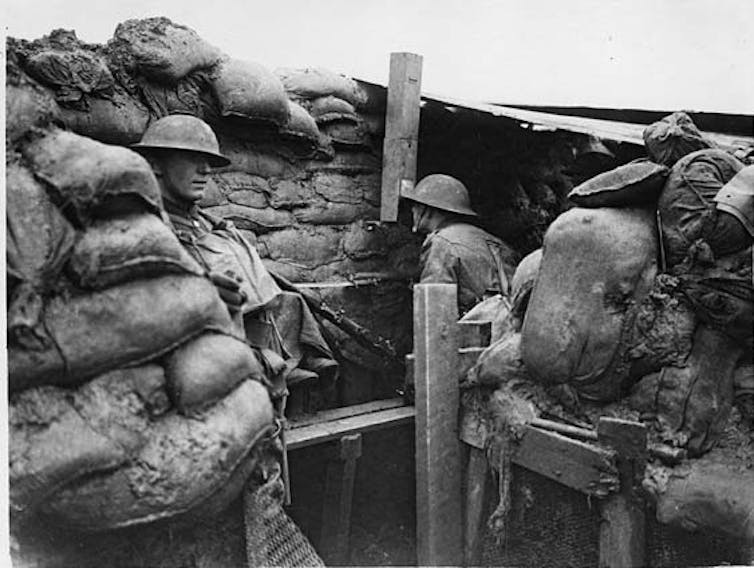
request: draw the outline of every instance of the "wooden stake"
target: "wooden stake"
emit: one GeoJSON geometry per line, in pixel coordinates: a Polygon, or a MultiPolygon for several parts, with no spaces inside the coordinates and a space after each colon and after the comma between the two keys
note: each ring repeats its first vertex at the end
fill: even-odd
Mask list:
{"type": "Polygon", "coordinates": [[[383,155],[380,221],[395,222],[398,216],[398,208],[401,186],[412,187],[416,179],[420,106],[420,97],[422,62],[422,56],[410,53],[391,53],[390,70],[385,125],[386,130],[383,148],[383,155]]]}
{"type": "Polygon", "coordinates": [[[458,367],[457,287],[453,284],[422,284],[414,286],[414,332],[416,419],[415,437],[416,447],[417,553],[419,566],[460,565],[463,559],[461,464],[461,449],[458,434],[459,384],[458,367]]]}

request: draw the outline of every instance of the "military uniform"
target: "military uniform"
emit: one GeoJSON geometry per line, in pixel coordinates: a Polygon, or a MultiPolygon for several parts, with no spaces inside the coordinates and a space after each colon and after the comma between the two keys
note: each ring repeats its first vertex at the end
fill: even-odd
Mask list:
{"type": "Polygon", "coordinates": [[[515,267],[513,250],[499,239],[480,228],[468,223],[456,221],[450,221],[443,224],[427,236],[423,244],[420,259],[421,270],[420,283],[456,283],[458,287],[458,301],[459,313],[463,314],[484,298],[486,293],[500,293],[506,296],[509,292],[509,280],[515,267]]]}

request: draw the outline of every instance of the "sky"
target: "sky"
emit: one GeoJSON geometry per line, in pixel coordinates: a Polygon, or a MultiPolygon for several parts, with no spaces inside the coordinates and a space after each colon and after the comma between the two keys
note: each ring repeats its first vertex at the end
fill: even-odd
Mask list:
{"type": "Polygon", "coordinates": [[[754,115],[754,1],[748,0],[268,0],[4,0],[6,35],[33,40],[56,28],[74,29],[80,39],[92,43],[107,43],[120,21],[161,15],[188,27],[232,57],[258,62],[268,67],[324,67],[350,76],[387,85],[390,52],[407,51],[423,55],[422,92],[486,102],[540,105],[734,112],[754,115]]]}

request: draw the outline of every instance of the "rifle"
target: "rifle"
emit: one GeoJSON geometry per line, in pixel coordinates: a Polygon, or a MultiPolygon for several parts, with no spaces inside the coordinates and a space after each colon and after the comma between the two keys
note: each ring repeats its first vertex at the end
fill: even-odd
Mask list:
{"type": "Polygon", "coordinates": [[[281,289],[285,291],[297,293],[301,295],[308,306],[314,313],[331,322],[354,339],[360,345],[384,358],[394,361],[398,361],[398,356],[390,340],[383,338],[344,315],[342,312],[333,310],[323,301],[314,298],[310,294],[299,288],[282,276],[269,270],[271,275],[281,289]]]}

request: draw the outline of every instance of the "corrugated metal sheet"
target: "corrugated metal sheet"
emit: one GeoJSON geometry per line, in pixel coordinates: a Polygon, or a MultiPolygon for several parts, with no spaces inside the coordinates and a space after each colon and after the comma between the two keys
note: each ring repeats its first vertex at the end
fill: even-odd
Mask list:
{"type": "MultiPolygon", "coordinates": [[[[425,93],[421,96],[423,100],[440,103],[451,109],[454,107],[479,111],[493,115],[514,120],[530,127],[534,130],[563,130],[591,135],[601,138],[640,145],[644,144],[642,134],[647,125],[581,117],[559,115],[476,102],[446,96],[425,93]]],[[[748,136],[732,136],[727,134],[711,132],[703,133],[717,144],[730,148],[754,146],[754,137],[748,136]]]]}

